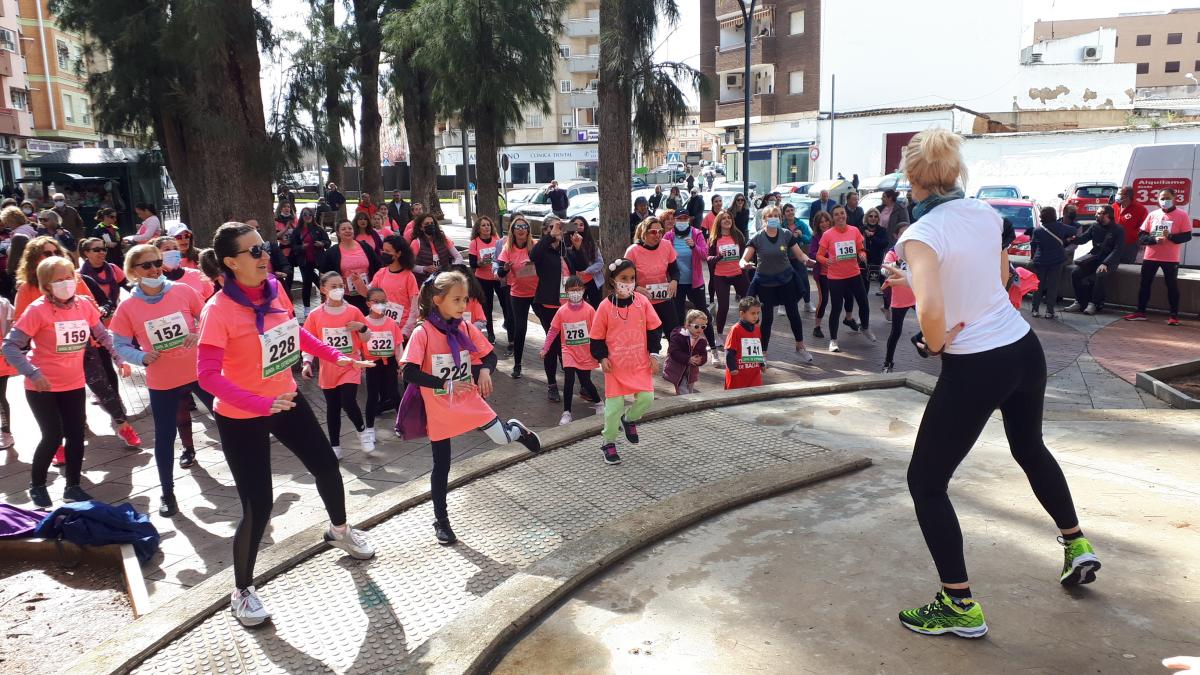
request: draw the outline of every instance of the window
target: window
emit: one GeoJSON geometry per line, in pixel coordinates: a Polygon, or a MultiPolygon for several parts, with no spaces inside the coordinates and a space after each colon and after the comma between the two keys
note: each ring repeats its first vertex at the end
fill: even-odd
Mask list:
{"type": "Polygon", "coordinates": [[[560,93],[570,93],[572,90],[572,84],[570,80],[560,80],[559,85],[559,89],[560,93]]]}
{"type": "Polygon", "coordinates": [[[68,44],[61,40],[56,40],[56,44],[57,62],[59,70],[67,70],[70,66],[70,50],[68,44]]]}
{"type": "Polygon", "coordinates": [[[1167,38],[1167,44],[1171,45],[1182,44],[1182,33],[1168,33],[1167,38]]]}
{"type": "Polygon", "coordinates": [[[572,127],[574,124],[574,114],[564,114],[560,116],[560,126],[565,127],[572,127]]]}
{"type": "Polygon", "coordinates": [[[1141,34],[1136,36],[1136,46],[1151,46],[1151,35],[1147,34],[1141,34]]]}
{"type": "Polygon", "coordinates": [[[1195,61],[1195,65],[1193,71],[1194,72],[1200,72],[1200,59],[1199,59],[1195,61]]]}
{"type": "Polygon", "coordinates": [[[789,75],[789,93],[793,95],[798,94],[802,94],[804,90],[804,71],[792,71],[789,75]]]}
{"type": "Polygon", "coordinates": [[[79,112],[82,125],[91,126],[90,105],[87,99],[80,98],[77,105],[79,112]]]}
{"type": "Polygon", "coordinates": [[[1140,75],[1144,75],[1149,73],[1149,63],[1138,63],[1136,66],[1136,74],[1140,75]]]}
{"type": "Polygon", "coordinates": [[[543,123],[542,120],[542,112],[530,112],[526,114],[526,122],[525,126],[528,128],[542,128],[543,123]]]}
{"type": "Polygon", "coordinates": [[[571,52],[570,45],[566,44],[560,44],[558,47],[559,57],[567,58],[571,56],[571,52]]]}
{"type": "Polygon", "coordinates": [[[16,52],[17,50],[15,35],[12,30],[0,28],[0,47],[6,50],[16,52]]]}
{"type": "Polygon", "coordinates": [[[789,35],[799,35],[805,32],[805,10],[796,11],[790,12],[790,26],[789,35]]]}
{"type": "Polygon", "coordinates": [[[1180,61],[1170,61],[1165,63],[1164,72],[1167,73],[1178,73],[1180,70],[1180,61]]]}
{"type": "Polygon", "coordinates": [[[10,91],[10,98],[11,104],[14,109],[23,110],[27,111],[29,109],[28,92],[23,89],[12,88],[10,91]]]}
{"type": "Polygon", "coordinates": [[[73,110],[72,97],[68,94],[64,92],[62,94],[63,114],[66,121],[70,123],[74,123],[75,119],[73,110]]]}

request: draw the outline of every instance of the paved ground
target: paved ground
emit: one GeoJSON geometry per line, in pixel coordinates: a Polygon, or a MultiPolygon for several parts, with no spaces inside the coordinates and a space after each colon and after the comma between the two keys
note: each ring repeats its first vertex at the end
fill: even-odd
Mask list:
{"type": "Polygon", "coordinates": [[[930,673],[938,672],[1159,673],[1161,657],[1199,653],[1200,591],[1194,582],[1200,570],[1194,555],[1200,524],[1199,418],[1183,412],[1084,422],[1066,411],[1045,425],[1045,435],[1070,481],[1083,526],[1105,563],[1097,584],[1067,593],[1056,582],[1062,556],[1053,525],[1031,494],[1022,472],[1010,457],[999,420],[993,421],[958,473],[950,489],[963,525],[975,592],[986,612],[991,632],[982,641],[916,636],[898,625],[895,614],[902,607],[929,601],[937,581],[914,517],[904,473],[926,397],[909,390],[893,390],[772,401],[770,414],[755,405],[726,409],[727,419],[773,428],[784,437],[867,454],[875,463],[865,470],[733,511],[683,532],[631,558],[577,592],[515,646],[494,672],[503,675],[553,673],[820,673],[843,672],[930,673]]]}

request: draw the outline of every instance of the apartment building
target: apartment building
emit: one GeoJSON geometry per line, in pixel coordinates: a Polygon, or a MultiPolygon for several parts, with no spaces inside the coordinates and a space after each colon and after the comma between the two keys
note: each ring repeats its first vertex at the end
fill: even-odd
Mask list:
{"type": "MultiPolygon", "coordinates": [[[[1116,30],[1115,63],[1136,64],[1136,87],[1141,88],[1195,85],[1194,81],[1185,77],[1189,72],[1200,78],[1200,8],[1189,8],[1160,12],[1146,12],[1126,13],[1111,17],[1056,21],[1037,21],[1034,26],[1034,42],[1065,38],[1094,32],[1103,28],[1116,30]]],[[[1103,53],[1093,52],[1092,58],[1103,58],[1103,53]]]]}
{"type": "Polygon", "coordinates": [[[62,29],[50,12],[49,0],[18,0],[19,24],[25,49],[26,75],[29,85],[29,107],[33,120],[33,138],[25,143],[30,153],[42,153],[73,147],[97,147],[104,138],[95,129],[90,98],[85,89],[89,65],[83,56],[85,40],[83,35],[62,29]]]}
{"type": "Polygon", "coordinates": [[[24,140],[31,135],[33,125],[30,111],[30,93],[26,75],[26,65],[23,53],[25,45],[19,20],[17,0],[0,0],[0,183],[10,183],[20,176],[20,158],[19,150],[24,140]]]}
{"type": "Polygon", "coordinates": [[[651,168],[661,165],[671,157],[678,157],[682,160],[694,164],[703,159],[713,160],[712,141],[720,138],[701,125],[699,108],[690,109],[685,118],[675,125],[668,127],[665,141],[660,147],[643,149],[642,165],[651,168]]]}

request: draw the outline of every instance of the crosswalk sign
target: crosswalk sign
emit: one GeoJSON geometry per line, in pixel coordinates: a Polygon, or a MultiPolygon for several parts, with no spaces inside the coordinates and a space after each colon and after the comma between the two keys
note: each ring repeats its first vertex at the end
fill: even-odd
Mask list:
{"type": "Polygon", "coordinates": [[[682,161],[681,158],[681,154],[678,152],[667,152],[666,162],[678,162],[682,161]]]}

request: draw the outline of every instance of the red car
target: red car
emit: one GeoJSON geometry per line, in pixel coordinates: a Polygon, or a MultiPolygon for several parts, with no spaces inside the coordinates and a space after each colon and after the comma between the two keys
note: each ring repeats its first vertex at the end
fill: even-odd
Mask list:
{"type": "Polygon", "coordinates": [[[1105,205],[1110,204],[1119,189],[1115,183],[1091,181],[1070,184],[1065,191],[1057,195],[1061,201],[1059,217],[1067,205],[1075,205],[1077,210],[1077,220],[1082,221],[1095,220],[1097,212],[1105,205]]]}
{"type": "Polygon", "coordinates": [[[1036,203],[1030,200],[1012,199],[987,199],[983,201],[1012,223],[1017,236],[1015,241],[1011,244],[1008,250],[1009,255],[1023,256],[1027,257],[1031,256],[1030,245],[1030,237],[1035,224],[1038,220],[1040,208],[1036,203]]]}

